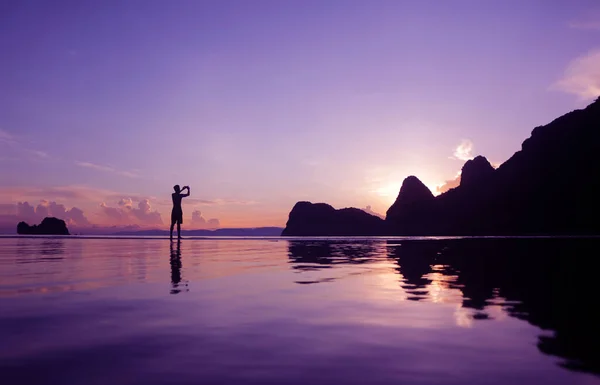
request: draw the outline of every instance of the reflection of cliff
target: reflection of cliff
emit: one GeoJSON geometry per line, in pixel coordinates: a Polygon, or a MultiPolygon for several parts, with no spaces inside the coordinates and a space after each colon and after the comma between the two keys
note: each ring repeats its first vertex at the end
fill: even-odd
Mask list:
{"type": "Polygon", "coordinates": [[[393,243],[389,243],[388,248],[388,255],[397,261],[398,265],[396,271],[403,277],[401,285],[406,292],[411,295],[407,299],[418,301],[427,293],[426,288],[432,281],[426,276],[431,272],[431,265],[436,252],[435,247],[422,247],[426,245],[410,242],[406,242],[400,246],[393,243]]]}
{"type": "MultiPolygon", "coordinates": [[[[444,300],[461,302],[465,312],[461,314],[469,322],[496,317],[490,305],[499,303],[507,314],[553,332],[549,337],[539,336],[538,347],[541,352],[563,358],[566,367],[600,374],[600,334],[596,331],[600,316],[595,308],[597,291],[593,274],[600,266],[600,261],[596,256],[600,247],[600,239],[472,239],[407,241],[367,242],[290,241],[288,248],[290,262],[293,268],[305,272],[322,268],[333,268],[337,265],[369,262],[386,256],[398,263],[399,283],[409,295],[408,300],[426,299],[436,302],[434,288],[442,289],[437,294],[445,296],[444,300]]],[[[330,271],[326,279],[303,281],[297,283],[315,283],[333,279],[334,271],[330,271]]]]}
{"type": "Polygon", "coordinates": [[[310,272],[317,272],[323,269],[328,269],[340,264],[360,264],[372,261],[373,256],[378,254],[373,241],[355,242],[350,243],[343,241],[316,241],[300,240],[300,241],[288,241],[288,256],[293,269],[303,273],[304,278],[295,282],[301,284],[309,284],[332,281],[339,277],[331,276],[325,276],[317,274],[313,279],[310,272]]]}
{"type": "Polygon", "coordinates": [[[314,242],[290,241],[288,247],[288,255],[292,263],[294,269],[305,270],[312,270],[318,268],[327,268],[333,263],[332,256],[332,248],[330,242],[314,242]]]}
{"type": "Polygon", "coordinates": [[[300,240],[298,241],[289,241],[288,246],[288,255],[292,264],[294,269],[307,270],[312,270],[322,268],[328,268],[335,264],[358,264],[370,261],[376,251],[371,240],[362,242],[358,241],[350,243],[343,241],[338,242],[332,241],[308,241],[300,240]]]}
{"type": "Polygon", "coordinates": [[[405,242],[400,246],[389,247],[389,256],[399,262],[398,270],[407,280],[415,285],[424,285],[427,280],[421,273],[426,274],[429,267],[435,264],[446,267],[440,271],[456,276],[453,286],[463,292],[463,307],[479,310],[475,318],[487,319],[486,308],[493,299],[504,298],[507,302],[503,306],[509,315],[522,319],[540,328],[554,330],[553,336],[540,338],[538,344],[540,351],[565,358],[567,367],[600,373],[600,353],[597,349],[600,343],[600,335],[596,330],[600,317],[595,308],[597,291],[594,278],[589,272],[596,272],[600,264],[595,255],[600,248],[600,239],[524,239],[470,240],[466,239],[447,241],[419,241],[405,242]]]}
{"type": "MultiPolygon", "coordinates": [[[[600,373],[600,353],[597,348],[600,343],[600,335],[597,331],[600,315],[595,309],[597,288],[594,277],[589,273],[597,271],[600,264],[596,255],[600,245],[599,240],[555,240],[518,241],[505,241],[502,247],[486,248],[488,264],[484,265],[486,280],[491,279],[499,289],[499,294],[509,300],[521,301],[521,305],[512,305],[507,308],[511,315],[525,320],[537,326],[554,330],[554,336],[540,338],[538,348],[543,352],[564,357],[566,366],[588,370],[600,373]]],[[[465,272],[470,271],[469,264],[465,263],[460,269],[465,272]]]]}
{"type": "Polygon", "coordinates": [[[57,259],[62,259],[62,255],[64,254],[64,240],[45,239],[41,244],[40,253],[43,258],[48,259],[54,258],[57,259]]]}

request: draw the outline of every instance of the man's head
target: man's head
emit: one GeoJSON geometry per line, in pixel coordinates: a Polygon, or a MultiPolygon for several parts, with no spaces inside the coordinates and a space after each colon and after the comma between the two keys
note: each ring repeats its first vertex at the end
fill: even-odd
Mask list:
{"type": "Polygon", "coordinates": [[[180,193],[181,190],[179,185],[176,185],[173,187],[175,192],[178,193],[180,193]]]}

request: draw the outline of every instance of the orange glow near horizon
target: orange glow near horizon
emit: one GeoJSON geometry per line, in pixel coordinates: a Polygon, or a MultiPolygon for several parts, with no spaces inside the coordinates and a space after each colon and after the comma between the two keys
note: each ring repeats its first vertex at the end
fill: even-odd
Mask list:
{"type": "MultiPolygon", "coordinates": [[[[28,202],[30,206],[29,210],[36,210],[42,201],[45,205],[54,202],[68,210],[72,208],[81,210],[90,223],[85,225],[74,223],[67,218],[63,218],[68,224],[70,228],[139,226],[140,229],[168,228],[170,221],[171,204],[169,199],[150,195],[146,196],[140,194],[122,193],[79,186],[66,186],[49,188],[10,188],[0,189],[0,195],[5,203],[9,203],[1,214],[6,216],[17,215],[17,203],[28,202]],[[150,222],[154,213],[159,214],[162,224],[157,220],[150,222]],[[140,215],[140,202],[145,202],[146,211],[140,215]]],[[[192,213],[198,209],[206,220],[217,218],[222,228],[285,227],[289,213],[296,201],[271,203],[235,201],[231,202],[216,200],[212,203],[204,203],[197,200],[183,203],[184,218],[183,229],[201,229],[206,227],[192,221],[192,213]]],[[[336,200],[331,199],[326,201],[335,208],[352,207],[364,209],[370,206],[371,210],[383,216],[398,196],[404,175],[389,174],[387,170],[377,171],[371,180],[364,181],[362,189],[359,182],[355,195],[341,196],[336,200]]],[[[436,186],[431,185],[432,178],[422,178],[427,187],[436,195],[436,186]]],[[[39,222],[38,214],[18,220],[39,222]]],[[[308,199],[314,202],[321,201],[316,194],[308,199]]],[[[415,175],[432,176],[420,170],[415,175]]],[[[7,220],[3,225],[15,225],[7,220]]]]}

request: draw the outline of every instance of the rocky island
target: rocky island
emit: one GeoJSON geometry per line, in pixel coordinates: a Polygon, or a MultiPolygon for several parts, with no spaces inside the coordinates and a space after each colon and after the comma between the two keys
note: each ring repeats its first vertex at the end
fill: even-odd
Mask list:
{"type": "Polygon", "coordinates": [[[379,235],[385,232],[385,221],[379,217],[369,214],[362,210],[355,208],[346,208],[337,210],[326,203],[297,202],[289,215],[289,220],[285,228],[282,232],[281,236],[370,236],[379,235]]]}
{"type": "Polygon", "coordinates": [[[66,225],[65,221],[57,218],[51,217],[45,217],[39,225],[35,225],[31,226],[25,222],[19,222],[17,226],[17,233],[24,235],[70,235],[66,225]]]}
{"type": "Polygon", "coordinates": [[[584,109],[572,111],[543,126],[536,127],[515,154],[495,170],[483,155],[466,162],[462,169],[460,185],[436,197],[415,175],[405,178],[395,203],[387,210],[385,221],[355,208],[336,209],[326,204],[297,203],[292,210],[282,236],[390,235],[600,235],[600,157],[600,98],[584,109]]]}

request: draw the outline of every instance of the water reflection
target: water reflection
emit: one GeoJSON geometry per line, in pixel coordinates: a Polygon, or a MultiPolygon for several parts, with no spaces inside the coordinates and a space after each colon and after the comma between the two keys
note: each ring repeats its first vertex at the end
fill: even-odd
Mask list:
{"type": "MultiPolygon", "coordinates": [[[[474,322],[498,318],[506,315],[520,319],[551,333],[539,336],[537,347],[541,352],[564,358],[561,365],[567,368],[600,374],[600,334],[597,330],[600,320],[600,314],[592,304],[597,303],[595,277],[600,261],[597,257],[600,241],[593,239],[488,239],[388,241],[384,243],[388,258],[396,264],[398,284],[406,293],[406,299],[415,301],[452,302],[457,304],[456,323],[467,326],[474,322]]],[[[288,252],[292,268],[307,272],[337,265],[362,263],[373,259],[381,250],[381,242],[355,242],[345,245],[336,242],[290,241],[288,252]]],[[[309,282],[324,282],[318,278],[309,282]]]]}
{"type": "Polygon", "coordinates": [[[43,239],[39,245],[23,240],[17,243],[16,260],[17,263],[31,263],[61,261],[64,257],[65,249],[64,240],[58,239],[43,239]]]}
{"type": "Polygon", "coordinates": [[[64,240],[50,239],[42,242],[40,252],[40,254],[48,259],[56,259],[54,258],[62,259],[62,255],[64,254],[64,240]]]}
{"type": "Polygon", "coordinates": [[[348,242],[346,241],[305,241],[288,241],[288,254],[293,269],[304,270],[309,271],[332,267],[332,265],[341,264],[361,264],[373,261],[380,253],[381,242],[373,241],[348,242]]]}
{"type": "MultiPolygon", "coordinates": [[[[288,256],[293,269],[298,271],[307,273],[312,272],[318,272],[323,269],[329,269],[337,265],[357,265],[375,261],[381,254],[377,246],[381,247],[381,242],[377,241],[371,241],[351,242],[343,241],[309,240],[288,241],[288,256]]],[[[310,284],[331,282],[338,278],[337,276],[322,276],[314,279],[304,279],[296,280],[295,283],[302,284],[310,284]]],[[[324,274],[328,270],[323,270],[324,274]]]]}
{"type": "Polygon", "coordinates": [[[408,300],[418,301],[427,298],[428,293],[427,286],[431,284],[433,280],[428,276],[432,268],[433,258],[437,250],[433,247],[423,247],[423,245],[415,242],[410,242],[400,245],[394,242],[388,241],[387,246],[388,257],[396,261],[397,265],[396,270],[402,278],[400,279],[402,288],[406,291],[408,300]]]}
{"type": "Polygon", "coordinates": [[[309,271],[324,268],[330,268],[334,261],[332,244],[329,242],[291,241],[288,244],[288,255],[291,260],[293,269],[309,271]]]}
{"type": "MultiPolygon", "coordinates": [[[[22,341],[41,341],[49,357],[61,357],[67,338],[53,331],[76,336],[81,351],[98,351],[105,358],[105,338],[79,343],[90,335],[90,325],[124,334],[113,336],[121,363],[129,358],[124,349],[153,352],[151,368],[160,354],[171,355],[176,345],[189,344],[184,351],[192,364],[177,362],[173,367],[186,367],[193,379],[204,378],[196,372],[206,367],[218,374],[244,372],[231,370],[232,359],[255,376],[254,369],[263,366],[262,373],[274,373],[292,362],[298,364],[296,373],[346,373],[353,369],[368,377],[401,373],[406,378],[423,374],[436,383],[449,371],[474,370],[473,377],[483,373],[518,376],[531,369],[520,384],[548,370],[547,363],[559,360],[567,368],[600,374],[598,323],[595,274],[600,266],[597,256],[600,240],[588,239],[387,240],[286,241],[201,239],[169,243],[161,239],[82,239],[56,240],[6,239],[0,248],[0,308],[5,309],[0,317],[0,372],[9,365],[15,373],[34,373],[31,362],[47,362],[57,373],[70,375],[71,361],[59,369],[61,363],[36,357],[38,347],[22,341]],[[177,325],[191,333],[176,340],[162,328],[177,325]],[[11,351],[23,348],[33,352],[17,356],[11,351]],[[172,295],[186,291],[186,295],[165,297],[165,284],[172,295]],[[187,282],[197,281],[196,290],[188,290],[187,282]],[[428,362],[436,363],[413,371],[414,366],[428,362]],[[4,357],[12,357],[17,364],[5,364],[4,357]],[[128,338],[144,331],[144,339],[128,338]],[[347,366],[328,366],[337,360],[347,366]],[[528,327],[517,318],[537,327],[528,327]],[[146,347],[144,341],[157,341],[146,347]]],[[[581,378],[581,374],[553,368],[548,377],[556,383],[555,373],[581,378]]],[[[520,383],[501,376],[494,383],[520,383]]],[[[319,383],[311,378],[302,378],[299,383],[319,383]]],[[[455,383],[469,383],[467,374],[455,383]]],[[[273,380],[259,383],[287,383],[273,380]]],[[[140,368],[138,361],[130,367],[140,368]]]]}
{"type": "Polygon", "coordinates": [[[171,294],[177,294],[181,292],[183,287],[186,291],[190,291],[189,290],[186,283],[182,284],[182,278],[181,271],[182,267],[181,254],[181,241],[179,238],[176,243],[172,241],[170,243],[170,255],[171,277],[171,281],[172,287],[170,291],[171,294]]]}

